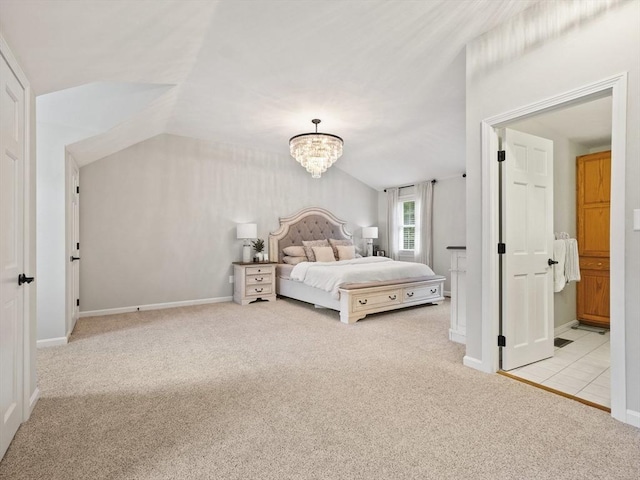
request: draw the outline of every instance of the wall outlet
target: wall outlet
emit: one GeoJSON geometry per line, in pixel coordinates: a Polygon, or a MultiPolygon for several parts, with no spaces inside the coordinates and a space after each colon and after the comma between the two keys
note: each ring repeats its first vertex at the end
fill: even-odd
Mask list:
{"type": "Polygon", "coordinates": [[[229,277],[229,283],[232,284],[234,283],[234,276],[232,275],[230,276],[229,277]]]}

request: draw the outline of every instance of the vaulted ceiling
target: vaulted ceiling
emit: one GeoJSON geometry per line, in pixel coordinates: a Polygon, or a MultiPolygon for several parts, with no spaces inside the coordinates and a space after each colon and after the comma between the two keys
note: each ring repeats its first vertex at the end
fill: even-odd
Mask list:
{"type": "Polygon", "coordinates": [[[339,135],[345,139],[345,153],[335,166],[376,189],[463,173],[465,166],[465,44],[537,2],[533,0],[462,0],[370,1],[273,0],[255,1],[155,0],[103,1],[87,0],[0,0],[0,29],[38,94],[39,122],[77,124],[89,132],[84,139],[68,147],[82,166],[157,134],[169,133],[287,154],[289,137],[312,130],[311,118],[322,118],[321,130],[339,135]]]}

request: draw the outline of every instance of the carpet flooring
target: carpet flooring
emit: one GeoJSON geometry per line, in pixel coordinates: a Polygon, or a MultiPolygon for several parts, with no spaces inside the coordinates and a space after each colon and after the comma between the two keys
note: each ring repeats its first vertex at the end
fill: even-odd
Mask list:
{"type": "Polygon", "coordinates": [[[0,466],[1,479],[124,479],[640,479],[640,430],[617,422],[604,412],[499,375],[488,375],[463,366],[464,346],[448,341],[449,303],[375,315],[350,326],[339,323],[337,313],[294,301],[282,300],[242,306],[228,303],[80,319],[68,345],[38,350],[38,368],[41,397],[29,421],[22,425],[0,466]]]}

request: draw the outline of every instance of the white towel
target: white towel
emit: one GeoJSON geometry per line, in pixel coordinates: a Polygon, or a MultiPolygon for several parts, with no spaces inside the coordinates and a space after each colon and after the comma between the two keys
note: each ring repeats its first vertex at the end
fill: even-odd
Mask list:
{"type": "Polygon", "coordinates": [[[565,239],[566,244],[565,267],[564,269],[567,282],[576,281],[580,281],[581,279],[579,264],[578,247],[576,239],[565,239]]]}
{"type": "Polygon", "coordinates": [[[553,265],[554,283],[554,292],[558,292],[562,291],[566,283],[565,271],[566,257],[566,247],[567,245],[566,240],[554,240],[554,248],[553,257],[557,264],[553,265]]]}

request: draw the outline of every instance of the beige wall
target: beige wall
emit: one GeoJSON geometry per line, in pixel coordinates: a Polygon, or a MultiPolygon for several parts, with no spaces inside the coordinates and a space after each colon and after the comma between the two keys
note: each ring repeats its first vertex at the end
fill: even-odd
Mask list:
{"type": "Polygon", "coordinates": [[[258,236],[266,240],[269,232],[277,229],[279,217],[289,215],[305,207],[321,206],[348,221],[348,229],[358,238],[363,226],[375,225],[377,217],[377,192],[333,166],[319,179],[314,179],[288,155],[274,154],[171,135],[159,135],[81,168],[81,201],[80,205],[81,245],[81,312],[170,302],[229,297],[233,294],[229,278],[232,273],[231,262],[241,260],[242,241],[236,240],[236,223],[258,223],[258,236]]]}
{"type": "Polygon", "coordinates": [[[434,256],[433,269],[436,273],[446,276],[445,291],[450,292],[450,264],[451,252],[447,250],[447,246],[466,246],[466,241],[465,214],[466,210],[465,199],[466,179],[461,176],[440,180],[434,185],[434,202],[433,225],[434,244],[433,249],[434,256]]]}

